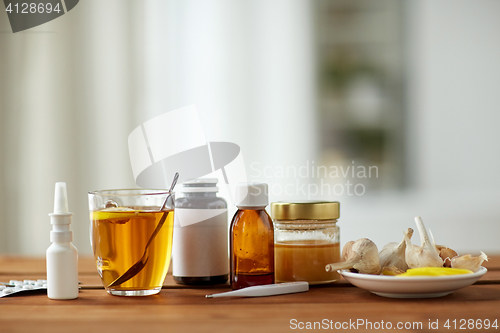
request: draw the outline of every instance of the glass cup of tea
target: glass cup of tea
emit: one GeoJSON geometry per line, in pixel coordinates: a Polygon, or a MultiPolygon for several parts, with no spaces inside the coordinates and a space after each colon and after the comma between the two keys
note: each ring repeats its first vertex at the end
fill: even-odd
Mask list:
{"type": "Polygon", "coordinates": [[[106,190],[89,192],[90,228],[91,244],[98,271],[104,287],[109,294],[120,296],[145,296],[159,293],[167,273],[171,257],[174,213],[174,193],[166,190],[136,189],[122,189],[120,190],[106,190]]]}

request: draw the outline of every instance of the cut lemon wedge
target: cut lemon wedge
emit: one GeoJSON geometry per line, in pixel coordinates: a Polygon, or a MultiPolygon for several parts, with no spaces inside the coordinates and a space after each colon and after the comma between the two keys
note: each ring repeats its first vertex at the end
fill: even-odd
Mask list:
{"type": "Polygon", "coordinates": [[[154,214],[147,212],[126,208],[118,209],[122,207],[117,207],[112,210],[108,210],[95,211],[91,212],[91,219],[95,221],[112,220],[116,221],[123,220],[128,220],[132,218],[138,218],[155,219],[154,214]]]}
{"type": "Polygon", "coordinates": [[[474,273],[470,270],[464,269],[460,269],[444,267],[423,267],[419,268],[408,269],[405,273],[403,273],[396,276],[400,277],[425,276],[446,276],[450,275],[469,274],[474,273]]]}

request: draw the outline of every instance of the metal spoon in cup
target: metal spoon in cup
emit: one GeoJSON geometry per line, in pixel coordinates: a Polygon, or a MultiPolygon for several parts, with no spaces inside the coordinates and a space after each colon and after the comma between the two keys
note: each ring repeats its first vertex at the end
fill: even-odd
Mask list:
{"type": "MultiPolygon", "coordinates": [[[[156,236],[159,232],[164,223],[169,212],[165,212],[161,218],[158,224],[153,232],[150,237],[147,243],[142,257],[124,273],[112,282],[108,287],[114,287],[120,285],[129,280],[138,274],[145,266],[149,258],[148,254],[148,250],[150,245],[156,236]]],[[[180,174],[176,172],[172,183],[169,189],[169,193],[162,206],[159,211],[163,211],[169,199],[171,198],[172,192],[176,184],[180,174]]]]}

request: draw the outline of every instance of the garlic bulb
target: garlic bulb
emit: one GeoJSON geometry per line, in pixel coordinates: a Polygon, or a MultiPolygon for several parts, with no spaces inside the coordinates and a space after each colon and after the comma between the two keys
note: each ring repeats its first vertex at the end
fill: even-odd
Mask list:
{"type": "Polygon", "coordinates": [[[348,259],[352,254],[352,247],[354,243],[354,241],[348,241],[344,246],[342,252],[342,257],[344,261],[347,261],[348,259]]]}
{"type": "MultiPolygon", "coordinates": [[[[386,267],[393,266],[400,270],[404,272],[408,269],[408,265],[406,262],[405,254],[406,244],[405,238],[399,243],[393,242],[386,244],[379,254],[380,267],[386,267]]],[[[414,231],[410,227],[406,232],[408,239],[412,237],[414,231]]]]}
{"type": "Polygon", "coordinates": [[[354,242],[350,242],[345,245],[343,249],[343,255],[346,261],[344,262],[329,264],[325,267],[326,271],[333,271],[341,269],[346,269],[355,268],[359,273],[366,274],[380,274],[381,270],[377,247],[374,242],[366,238],[362,238],[354,242]]]}
{"type": "Polygon", "coordinates": [[[442,267],[444,263],[439,254],[436,248],[429,238],[427,232],[423,223],[420,217],[416,217],[415,220],[421,238],[422,246],[412,245],[409,236],[407,232],[405,232],[405,240],[406,244],[405,257],[409,268],[428,267],[442,267]]]}
{"type": "Polygon", "coordinates": [[[481,266],[481,265],[484,261],[488,261],[487,255],[484,252],[480,251],[482,255],[475,257],[473,257],[469,254],[464,255],[455,257],[451,259],[451,267],[453,268],[468,269],[474,272],[477,272],[481,266]]]}

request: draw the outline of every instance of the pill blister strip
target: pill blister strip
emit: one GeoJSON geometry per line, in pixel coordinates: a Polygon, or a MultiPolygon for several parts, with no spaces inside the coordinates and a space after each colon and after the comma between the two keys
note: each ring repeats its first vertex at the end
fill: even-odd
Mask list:
{"type": "Polygon", "coordinates": [[[3,297],[12,295],[18,293],[27,292],[37,290],[47,289],[47,280],[25,280],[21,281],[17,280],[10,280],[8,285],[4,285],[0,284],[0,298],[3,297]]]}

